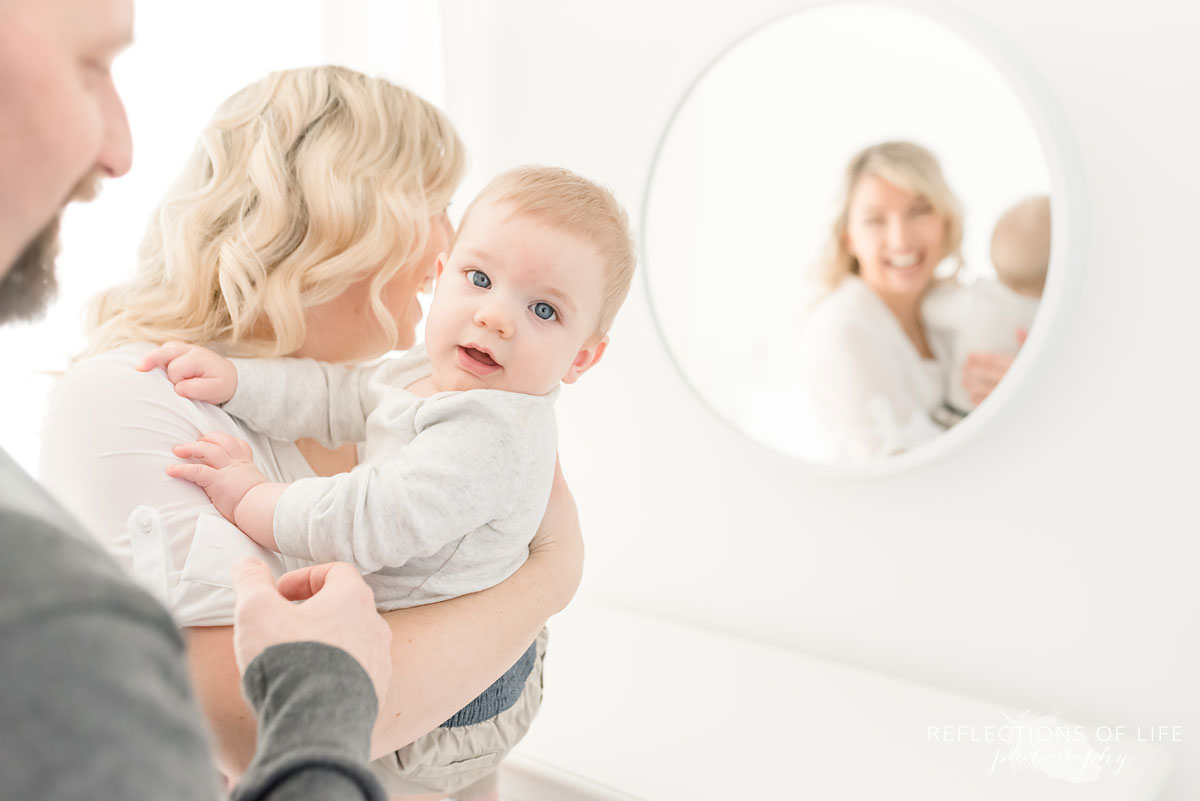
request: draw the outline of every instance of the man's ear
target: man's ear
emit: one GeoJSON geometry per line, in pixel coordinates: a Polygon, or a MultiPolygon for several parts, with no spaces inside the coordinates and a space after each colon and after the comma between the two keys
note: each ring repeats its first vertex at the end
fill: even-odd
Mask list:
{"type": "Polygon", "coordinates": [[[605,335],[590,346],[580,350],[562,379],[562,383],[571,384],[578,380],[580,376],[598,363],[603,355],[610,340],[605,335]]]}

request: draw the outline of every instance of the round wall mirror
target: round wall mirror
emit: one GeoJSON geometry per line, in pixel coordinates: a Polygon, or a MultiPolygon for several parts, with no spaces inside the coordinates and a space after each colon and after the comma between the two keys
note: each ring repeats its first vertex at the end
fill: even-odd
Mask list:
{"type": "Polygon", "coordinates": [[[954,30],[933,18],[896,6],[854,3],[815,7],[776,21],[739,40],[706,69],[680,103],[661,142],[647,189],[643,227],[644,271],[657,324],[680,373],[710,408],[745,434],[778,450],[815,463],[874,464],[919,451],[1009,396],[1020,372],[1010,369],[1044,314],[1046,279],[1060,259],[1051,257],[1050,213],[1059,211],[1048,159],[1031,114],[997,66],[954,30]]]}

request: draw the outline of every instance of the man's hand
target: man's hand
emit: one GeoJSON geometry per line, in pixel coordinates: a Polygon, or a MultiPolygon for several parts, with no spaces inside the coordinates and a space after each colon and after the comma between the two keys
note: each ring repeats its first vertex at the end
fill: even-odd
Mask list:
{"type": "Polygon", "coordinates": [[[157,367],[163,368],[168,378],[174,385],[176,393],[185,398],[216,404],[225,403],[233,397],[237,384],[237,369],[230,360],[206,348],[173,340],[149,352],[135,368],[144,373],[157,367]]]}
{"type": "Polygon", "coordinates": [[[276,584],[268,566],[248,556],[233,567],[233,584],[236,596],[234,619],[234,649],[239,672],[244,674],[250,663],[269,646],[290,642],[317,641],[343,649],[359,662],[371,678],[381,708],[386,698],[392,673],[390,628],[376,610],[373,592],[354,568],[345,563],[337,562],[306,567],[283,575],[276,584]]]}

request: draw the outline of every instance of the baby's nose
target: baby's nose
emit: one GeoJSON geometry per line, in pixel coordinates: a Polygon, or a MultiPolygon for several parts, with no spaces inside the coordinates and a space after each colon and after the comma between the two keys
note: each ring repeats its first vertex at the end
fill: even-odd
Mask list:
{"type": "Polygon", "coordinates": [[[511,317],[501,303],[490,303],[480,308],[475,315],[476,324],[496,332],[503,337],[511,335],[512,326],[511,317]]]}

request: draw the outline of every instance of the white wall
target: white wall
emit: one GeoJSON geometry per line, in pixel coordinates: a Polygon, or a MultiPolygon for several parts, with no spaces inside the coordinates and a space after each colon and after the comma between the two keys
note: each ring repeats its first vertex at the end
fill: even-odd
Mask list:
{"type": "MultiPolygon", "coordinates": [[[[1077,3],[957,1],[942,7],[982,26],[1038,75],[1067,125],[1083,178],[1077,296],[1018,394],[966,448],[903,473],[866,479],[827,478],[745,440],[709,414],[676,374],[652,325],[643,284],[638,284],[617,323],[607,360],[560,401],[562,460],[581,507],[589,541],[585,594],[1014,705],[1049,710],[1084,722],[1182,725],[1186,739],[1177,796],[1200,794],[1199,607],[1194,575],[1200,554],[1194,490],[1200,429],[1196,413],[1199,274],[1196,253],[1200,72],[1200,5],[1171,1],[1077,3]]],[[[453,0],[445,4],[447,104],[473,155],[472,186],[504,167],[524,161],[558,162],[613,185],[637,220],[655,146],[670,113],[696,73],[733,38],[800,3],[771,0],[688,2],[681,0],[611,0],[604,5],[528,0],[491,4],[453,0]]]]}

